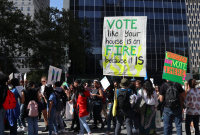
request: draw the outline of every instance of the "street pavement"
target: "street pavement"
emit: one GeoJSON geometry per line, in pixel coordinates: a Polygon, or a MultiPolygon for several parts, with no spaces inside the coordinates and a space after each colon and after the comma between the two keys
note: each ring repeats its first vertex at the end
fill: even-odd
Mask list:
{"type": "MultiPolygon", "coordinates": [[[[48,135],[48,134],[46,131],[45,133],[41,132],[45,127],[45,125],[43,119],[42,119],[38,121],[39,131],[39,133],[37,134],[42,135],[48,135]]],[[[99,124],[99,129],[95,130],[92,130],[93,135],[103,135],[106,131],[107,126],[104,127],[104,129],[100,129],[101,124],[100,126],[99,124]]],[[[68,124],[72,122],[69,120],[65,120],[65,121],[67,125],[66,129],[65,127],[66,131],[64,134],[60,134],[63,135],[75,135],[78,133],[71,132],[70,133],[67,129],[70,128],[71,125],[68,124]]],[[[157,129],[157,134],[160,135],[164,135],[163,127],[163,123],[161,124],[162,128],[157,129]]],[[[173,125],[173,135],[176,135],[176,130],[174,122],[173,125]]],[[[183,131],[183,135],[186,135],[185,130],[185,125],[183,121],[183,129],[182,127],[183,131]]],[[[121,134],[122,135],[126,135],[127,133],[126,134],[126,129],[122,129],[121,134]]],[[[26,135],[27,133],[22,132],[18,132],[18,135],[26,135]]],[[[89,123],[90,128],[92,128],[93,121],[91,120],[89,123]]],[[[111,134],[115,133],[114,132],[114,128],[111,129],[111,134]]],[[[9,135],[9,131],[5,131],[5,135],[9,135]]],[[[133,134],[136,135],[138,134],[133,134]]],[[[84,134],[86,135],[86,133],[84,134]]]]}

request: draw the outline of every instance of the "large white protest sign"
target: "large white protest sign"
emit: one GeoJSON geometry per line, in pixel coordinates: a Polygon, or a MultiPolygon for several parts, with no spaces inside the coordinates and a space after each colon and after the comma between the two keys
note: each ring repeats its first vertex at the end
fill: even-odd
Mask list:
{"type": "Polygon", "coordinates": [[[48,84],[53,84],[58,81],[60,81],[61,77],[62,69],[57,68],[53,66],[50,66],[49,69],[48,80],[48,84]]]}
{"type": "Polygon", "coordinates": [[[22,79],[21,73],[14,73],[14,78],[19,79],[20,82],[22,79]]]}
{"type": "Polygon", "coordinates": [[[101,80],[101,83],[104,89],[107,89],[110,85],[110,84],[106,76],[101,80]]]}
{"type": "Polygon", "coordinates": [[[145,16],[125,16],[121,17],[104,17],[103,37],[102,46],[102,53],[103,71],[103,75],[125,76],[136,77],[145,77],[146,75],[146,35],[147,17],[145,16]]]}

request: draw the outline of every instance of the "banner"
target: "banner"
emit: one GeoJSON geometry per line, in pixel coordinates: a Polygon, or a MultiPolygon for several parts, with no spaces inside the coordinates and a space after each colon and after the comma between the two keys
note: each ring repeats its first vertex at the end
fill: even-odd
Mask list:
{"type": "Polygon", "coordinates": [[[133,77],[145,77],[146,75],[146,35],[147,17],[145,16],[127,16],[123,17],[104,17],[103,39],[102,44],[102,53],[103,71],[103,75],[125,76],[133,77]]]}
{"type": "Polygon", "coordinates": [[[49,69],[48,80],[48,84],[53,84],[58,81],[60,81],[61,77],[62,69],[57,68],[52,66],[50,66],[49,69]]]}
{"type": "Polygon", "coordinates": [[[171,81],[181,83],[179,84],[184,84],[185,80],[186,82],[187,65],[188,58],[174,53],[168,52],[166,52],[165,60],[164,61],[163,78],[164,79],[171,81]]]}

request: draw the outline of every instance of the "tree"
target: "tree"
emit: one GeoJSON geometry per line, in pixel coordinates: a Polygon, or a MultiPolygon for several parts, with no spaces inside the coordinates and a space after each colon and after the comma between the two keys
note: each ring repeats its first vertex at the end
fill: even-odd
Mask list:
{"type": "Polygon", "coordinates": [[[87,22],[82,22],[78,21],[70,11],[63,10],[61,11],[56,8],[48,8],[45,10],[41,10],[37,13],[35,14],[35,18],[36,22],[38,22],[37,34],[37,38],[39,42],[39,44],[34,47],[33,54],[30,58],[31,67],[33,67],[36,69],[40,69],[42,68],[47,70],[49,67],[49,65],[60,67],[65,63],[65,57],[66,53],[65,48],[69,48],[68,57],[70,59],[73,61],[76,68],[75,69],[77,73],[84,73],[85,61],[86,56],[90,54],[92,50],[91,47],[90,40],[90,36],[87,30],[89,26],[87,22]]]}
{"type": "Polygon", "coordinates": [[[2,65],[0,65],[1,68],[4,69],[4,73],[7,73],[8,63],[13,62],[17,59],[16,58],[22,55],[29,55],[29,48],[31,48],[35,41],[35,36],[34,38],[36,23],[32,21],[30,16],[25,16],[19,9],[15,8],[13,2],[11,2],[7,0],[1,0],[0,3],[0,53],[1,61],[4,61],[2,65]]]}

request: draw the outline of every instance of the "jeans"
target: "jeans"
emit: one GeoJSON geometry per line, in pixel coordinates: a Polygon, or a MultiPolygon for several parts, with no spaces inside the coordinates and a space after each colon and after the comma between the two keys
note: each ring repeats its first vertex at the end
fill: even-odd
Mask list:
{"type": "Polygon", "coordinates": [[[49,135],[52,135],[53,126],[54,128],[55,133],[58,133],[58,127],[56,117],[56,108],[52,107],[50,114],[50,117],[48,117],[49,131],[49,135]]]}
{"type": "Polygon", "coordinates": [[[38,135],[38,122],[37,121],[38,117],[37,116],[35,117],[28,117],[26,118],[28,123],[28,135],[34,135],[32,134],[37,135],[38,135]]]}
{"type": "Polygon", "coordinates": [[[15,125],[11,126],[10,127],[10,135],[17,135],[17,120],[15,120],[13,124],[15,125]]]}
{"type": "Polygon", "coordinates": [[[108,104],[109,111],[107,117],[107,131],[110,132],[111,122],[112,109],[113,103],[109,103],[111,104],[108,104]]]}
{"type": "Polygon", "coordinates": [[[198,127],[199,121],[199,115],[186,115],[186,121],[185,125],[186,133],[187,135],[191,135],[190,126],[191,122],[193,121],[194,126],[195,130],[195,135],[199,135],[199,125],[198,127]]]}
{"type": "Polygon", "coordinates": [[[24,112],[24,109],[25,105],[20,103],[19,101],[20,110],[20,114],[19,119],[17,119],[18,126],[20,127],[24,126],[22,127],[26,127],[25,120],[26,119],[22,120],[22,116],[24,112]]]}
{"type": "Polygon", "coordinates": [[[172,109],[168,108],[164,108],[164,135],[171,135],[172,133],[172,121],[173,123],[172,116],[176,119],[174,119],[176,127],[177,133],[177,135],[182,135],[182,109],[180,108],[172,109]]]}
{"type": "Polygon", "coordinates": [[[5,111],[2,107],[2,109],[0,109],[0,135],[4,135],[4,118],[6,113],[6,109],[5,111]]]}
{"type": "MultiPolygon", "coordinates": [[[[134,111],[134,127],[135,129],[139,129],[140,123],[140,114],[138,112],[134,111]]],[[[133,124],[132,123],[132,125],[133,125],[133,124]]]]}
{"type": "Polygon", "coordinates": [[[56,116],[58,122],[60,126],[60,129],[63,130],[64,128],[63,119],[62,121],[61,115],[61,111],[57,111],[56,116]]]}
{"type": "Polygon", "coordinates": [[[91,131],[86,121],[86,117],[88,116],[83,116],[85,117],[79,117],[80,125],[80,133],[83,133],[84,135],[84,127],[88,133],[88,134],[92,132],[91,131]]]}
{"type": "Polygon", "coordinates": [[[119,110],[117,112],[117,117],[116,115],[117,122],[115,130],[115,135],[120,135],[121,129],[122,124],[123,126],[124,116],[125,118],[126,125],[127,135],[132,135],[132,130],[131,126],[132,118],[132,111],[130,110],[125,111],[119,110]]]}
{"type": "Polygon", "coordinates": [[[93,107],[93,111],[94,123],[96,127],[97,125],[97,121],[98,119],[99,123],[103,123],[102,118],[100,112],[101,114],[102,109],[102,105],[94,105],[93,107]]]}
{"type": "Polygon", "coordinates": [[[134,107],[135,106],[131,107],[132,113],[132,120],[131,127],[133,128],[134,119],[135,115],[134,107]]]}

